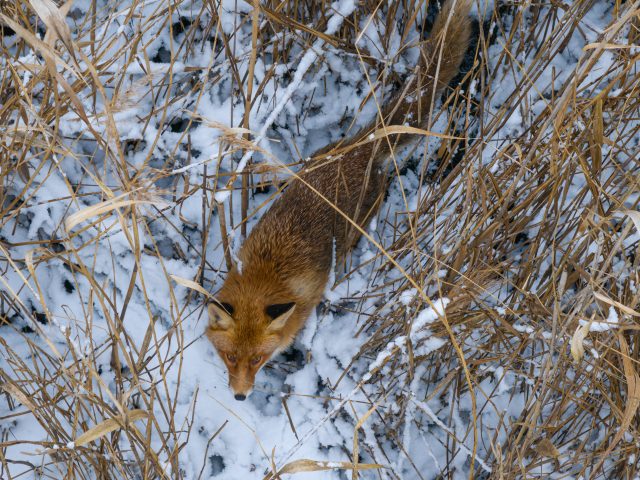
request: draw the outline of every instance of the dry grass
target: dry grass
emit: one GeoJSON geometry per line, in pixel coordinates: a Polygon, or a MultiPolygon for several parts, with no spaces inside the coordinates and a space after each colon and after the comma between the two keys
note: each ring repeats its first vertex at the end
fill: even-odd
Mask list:
{"type": "MultiPolygon", "coordinates": [[[[260,10],[236,16],[237,24],[222,28],[219,2],[131,2],[131,8],[93,1],[86,16],[69,4],[70,32],[37,1],[0,2],[3,64],[0,73],[0,261],[1,379],[5,405],[0,423],[0,477],[5,478],[184,478],[179,457],[192,433],[193,417],[175,418],[181,382],[167,382],[166,371],[186,369],[184,324],[201,315],[202,296],[179,297],[166,262],[198,258],[194,281],[210,291],[232,261],[229,234],[245,235],[247,219],[263,206],[250,201],[252,189],[273,178],[274,165],[235,172],[241,155],[258,150],[246,106],[275,109],[271,85],[284,90],[295,73],[268,69],[256,80],[256,62],[268,57],[273,65],[290,62],[320,44],[379,74],[365,88],[378,89],[401,78],[381,61],[392,39],[392,25],[420,24],[419,1],[363,2],[335,33],[325,34],[332,11],[330,1],[260,1],[260,10]],[[64,266],[71,280],[68,286],[85,311],[72,336],[59,315],[65,308],[47,292],[49,266],[64,266]],[[228,114],[235,130],[194,114],[212,92],[234,96],[228,114]],[[224,131],[210,158],[195,152],[189,130],[206,122],[224,131]],[[95,263],[111,249],[114,275],[123,244],[132,254],[128,278],[112,283],[95,263]],[[353,46],[363,21],[370,17],[390,19],[377,25],[382,39],[379,53],[353,46]],[[58,223],[31,230],[29,241],[12,241],[17,226],[28,229],[44,207],[58,223]],[[14,422],[33,417],[47,441],[16,437],[14,422]],[[203,228],[198,231],[181,210],[192,199],[201,199],[203,228]],[[126,314],[134,289],[148,307],[142,318],[126,314]],[[153,298],[161,282],[168,293],[166,317],[160,319],[153,298]],[[105,384],[98,356],[110,355],[114,381],[105,384]],[[119,118],[135,116],[140,132],[118,131],[119,118]],[[213,201],[225,186],[240,190],[223,203],[213,201]],[[6,455],[15,448],[33,453],[31,463],[6,455]],[[109,328],[105,335],[97,335],[92,326],[98,317],[109,328]],[[169,29],[171,44],[158,48],[158,37],[169,29]],[[144,242],[159,232],[171,232],[165,241],[144,242]],[[57,195],[44,202],[35,199],[52,187],[57,195]],[[148,272],[143,259],[156,258],[159,268],[148,272]],[[244,39],[249,37],[252,49],[238,50],[244,39]],[[167,328],[161,337],[154,326],[157,321],[167,328]],[[206,253],[224,251],[214,262],[206,253]],[[126,26],[114,35],[113,23],[126,26]]],[[[415,204],[382,211],[377,223],[385,251],[352,268],[371,273],[367,293],[335,307],[357,311],[367,298],[376,298],[379,309],[361,321],[368,339],[349,367],[367,365],[386,349],[388,353],[361,391],[368,398],[376,426],[357,425],[352,455],[383,465],[374,478],[403,478],[389,463],[394,452],[405,452],[404,466],[414,465],[407,433],[434,428],[433,399],[443,399],[437,415],[448,457],[440,459],[442,479],[461,473],[454,456],[463,442],[491,468],[493,478],[529,478],[555,472],[559,477],[634,478],[638,473],[639,337],[640,270],[639,227],[624,211],[637,210],[640,199],[640,76],[637,50],[624,47],[640,41],[638,2],[610,2],[609,28],[582,49],[570,72],[554,72],[552,84],[540,92],[536,83],[543,70],[574,41],[582,42],[583,17],[604,2],[530,4],[517,0],[488,14],[461,87],[451,91],[440,121],[455,138],[431,142],[432,161],[414,162],[398,157],[399,169],[411,170],[419,186],[415,204]],[[417,314],[439,296],[451,299],[444,316],[430,330],[453,346],[421,354],[421,344],[388,349],[398,335],[407,335],[417,314]],[[576,338],[574,352],[586,351],[574,359],[570,346],[581,320],[606,321],[612,307],[621,319],[617,328],[576,338]],[[518,84],[505,100],[503,82],[514,75],[518,84]],[[505,136],[515,111],[522,120],[505,136]],[[406,294],[416,284],[427,294],[406,294]],[[458,416],[471,405],[466,423],[458,416]],[[517,407],[505,408],[509,394],[517,407]]],[[[279,127],[282,145],[295,169],[303,150],[279,127]]],[[[327,468],[313,462],[274,466],[281,473],[327,468]]],[[[323,57],[309,71],[321,90],[323,57]]],[[[313,109],[303,108],[291,130],[299,129],[313,109]]],[[[478,462],[469,467],[473,478],[489,476],[478,462]]],[[[350,463],[343,466],[353,478],[366,476],[350,463]]],[[[422,144],[403,158],[428,153],[422,144]]],[[[329,128],[348,130],[351,117],[329,128]]],[[[193,397],[191,412],[195,416],[199,399],[193,397]]],[[[416,467],[409,478],[424,478],[416,467]]]]}

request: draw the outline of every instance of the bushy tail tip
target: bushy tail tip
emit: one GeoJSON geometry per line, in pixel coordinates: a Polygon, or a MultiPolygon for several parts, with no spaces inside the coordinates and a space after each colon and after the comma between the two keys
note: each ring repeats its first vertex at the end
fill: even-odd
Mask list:
{"type": "Polygon", "coordinates": [[[431,78],[435,78],[437,83],[436,89],[439,91],[446,87],[458,73],[470,42],[471,26],[470,10],[471,6],[471,0],[448,0],[436,18],[427,46],[423,53],[428,66],[428,74],[431,78]]]}

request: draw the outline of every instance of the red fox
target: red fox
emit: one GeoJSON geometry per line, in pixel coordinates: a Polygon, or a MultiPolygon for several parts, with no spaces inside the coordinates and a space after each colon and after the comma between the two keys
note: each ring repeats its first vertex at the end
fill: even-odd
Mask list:
{"type": "Polygon", "coordinates": [[[458,73],[468,45],[471,23],[469,16],[470,0],[449,0],[437,17],[430,37],[423,45],[419,69],[402,91],[390,100],[382,111],[381,119],[376,120],[349,140],[328,146],[315,154],[312,161],[292,180],[247,237],[238,254],[241,265],[230,270],[215,300],[208,305],[209,322],[205,332],[228,369],[230,386],[236,400],[244,400],[252,391],[256,374],[273,355],[287,348],[321,299],[335,261],[340,263],[359,237],[359,232],[346,217],[361,227],[374,215],[384,193],[385,179],[382,168],[391,148],[408,140],[406,135],[391,135],[387,138],[375,139],[370,134],[384,125],[407,125],[420,127],[428,116],[434,100],[458,73]]]}

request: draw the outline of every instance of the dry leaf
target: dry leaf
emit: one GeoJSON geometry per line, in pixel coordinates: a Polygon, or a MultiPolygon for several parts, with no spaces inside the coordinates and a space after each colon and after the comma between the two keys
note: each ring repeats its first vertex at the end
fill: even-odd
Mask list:
{"type": "Polygon", "coordinates": [[[31,177],[29,167],[29,165],[27,161],[23,161],[17,164],[17,171],[20,177],[25,183],[29,183],[31,177]]]}
{"type": "Polygon", "coordinates": [[[623,213],[630,217],[634,224],[639,234],[640,232],[640,212],[635,210],[624,210],[623,213]]]}
{"type": "Polygon", "coordinates": [[[583,342],[589,332],[590,328],[591,322],[586,324],[578,327],[573,335],[571,339],[571,354],[573,358],[575,364],[579,364],[584,356],[584,349],[583,342]]]}
{"type": "Polygon", "coordinates": [[[557,449],[553,444],[549,438],[544,438],[538,442],[536,446],[536,450],[539,456],[557,459],[560,455],[560,453],[557,449]]]}

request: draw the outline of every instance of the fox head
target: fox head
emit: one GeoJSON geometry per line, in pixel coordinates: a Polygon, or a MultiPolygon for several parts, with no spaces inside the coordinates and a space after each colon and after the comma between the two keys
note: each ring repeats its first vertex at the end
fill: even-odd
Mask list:
{"type": "Polygon", "coordinates": [[[263,302],[254,298],[250,301],[234,303],[225,299],[211,302],[208,306],[209,322],[206,332],[207,336],[216,349],[226,366],[229,374],[229,384],[236,400],[244,400],[252,391],[256,374],[273,355],[288,346],[292,336],[286,332],[287,322],[296,311],[296,302],[275,303],[263,302]]]}

